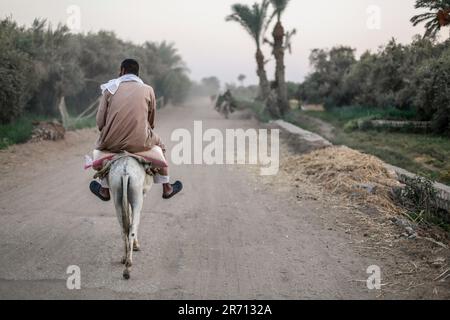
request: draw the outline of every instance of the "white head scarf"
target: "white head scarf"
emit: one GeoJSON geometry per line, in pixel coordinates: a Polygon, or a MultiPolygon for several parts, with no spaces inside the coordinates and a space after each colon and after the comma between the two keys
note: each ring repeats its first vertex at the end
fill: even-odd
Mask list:
{"type": "Polygon", "coordinates": [[[119,87],[122,82],[137,82],[141,84],[145,83],[137,76],[133,74],[126,74],[116,79],[111,80],[107,83],[100,86],[101,90],[103,95],[107,89],[110,93],[114,95],[117,91],[119,87]]]}

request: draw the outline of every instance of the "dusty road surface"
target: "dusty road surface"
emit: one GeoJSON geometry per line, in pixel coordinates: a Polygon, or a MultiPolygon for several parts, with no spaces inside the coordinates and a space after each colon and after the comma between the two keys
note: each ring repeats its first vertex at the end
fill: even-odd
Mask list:
{"type": "MultiPolygon", "coordinates": [[[[169,201],[161,199],[161,186],[155,186],[145,201],[140,228],[141,252],[135,254],[131,280],[123,281],[120,260],[122,253],[122,240],[112,203],[102,203],[89,193],[88,186],[93,172],[82,170],[83,156],[91,151],[96,135],[95,129],[68,133],[66,141],[19,145],[0,153],[1,169],[0,190],[0,299],[26,298],[63,299],[135,299],[139,298],[164,299],[370,299],[379,297],[379,292],[368,290],[365,281],[369,276],[366,272],[368,266],[384,263],[376,259],[361,255],[348,245],[348,234],[333,228],[326,228],[334,221],[323,221],[330,212],[329,206],[319,201],[303,201],[301,207],[282,189],[260,184],[254,170],[241,166],[184,165],[171,167],[171,177],[184,181],[184,192],[169,201]],[[81,271],[81,290],[70,290],[66,288],[67,268],[72,265],[79,266],[81,271]]],[[[157,119],[157,129],[170,149],[174,144],[169,138],[173,130],[179,128],[193,129],[193,121],[202,119],[204,128],[244,128],[259,127],[256,121],[235,116],[227,121],[217,114],[205,100],[180,107],[170,107],[159,112],[157,119]]]]}

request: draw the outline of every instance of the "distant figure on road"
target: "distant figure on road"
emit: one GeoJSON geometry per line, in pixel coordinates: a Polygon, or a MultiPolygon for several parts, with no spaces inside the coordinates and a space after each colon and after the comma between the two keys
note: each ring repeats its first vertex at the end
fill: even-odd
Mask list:
{"type": "Polygon", "coordinates": [[[229,114],[234,112],[237,107],[236,102],[233,97],[231,92],[228,88],[227,90],[223,95],[219,95],[219,96],[216,103],[215,109],[220,113],[224,114],[226,119],[228,119],[229,114]]]}
{"type": "MultiPolygon", "coordinates": [[[[159,146],[165,154],[165,147],[161,139],[153,130],[155,126],[156,98],[152,87],[145,84],[139,77],[139,65],[137,61],[132,59],[125,59],[121,65],[119,78],[112,80],[101,86],[102,96],[96,118],[96,122],[101,134],[96,145],[97,150],[105,152],[118,153],[125,151],[132,153],[136,153],[150,150],[155,146],[159,146]]],[[[159,170],[159,183],[163,183],[163,198],[168,199],[182,190],[182,183],[178,181],[171,185],[167,167],[159,170]]],[[[110,194],[107,179],[102,179],[101,183],[93,180],[90,185],[90,190],[103,201],[110,201],[110,194]]]]}

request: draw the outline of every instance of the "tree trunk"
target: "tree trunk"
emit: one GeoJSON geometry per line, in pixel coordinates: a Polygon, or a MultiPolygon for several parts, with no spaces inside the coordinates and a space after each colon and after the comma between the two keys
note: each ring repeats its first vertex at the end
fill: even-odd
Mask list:
{"type": "Polygon", "coordinates": [[[280,111],[278,107],[278,103],[277,94],[275,91],[276,90],[271,90],[269,96],[266,101],[265,107],[268,112],[273,119],[279,119],[281,118],[280,111]]]}
{"type": "Polygon", "coordinates": [[[58,108],[61,117],[61,121],[63,125],[64,128],[67,129],[69,128],[69,123],[70,119],[69,114],[68,114],[64,96],[63,96],[59,99],[58,108]]]}
{"type": "Polygon", "coordinates": [[[278,21],[274,29],[272,34],[274,39],[274,43],[273,52],[276,62],[275,77],[277,86],[278,104],[279,109],[282,116],[288,111],[289,107],[287,96],[287,88],[285,78],[284,52],[284,40],[285,34],[284,29],[280,21],[278,21]]]}
{"type": "Polygon", "coordinates": [[[259,78],[260,93],[260,97],[262,101],[266,101],[270,93],[270,88],[269,83],[265,69],[265,65],[264,56],[260,48],[258,48],[256,53],[257,69],[257,74],[259,78]]]}

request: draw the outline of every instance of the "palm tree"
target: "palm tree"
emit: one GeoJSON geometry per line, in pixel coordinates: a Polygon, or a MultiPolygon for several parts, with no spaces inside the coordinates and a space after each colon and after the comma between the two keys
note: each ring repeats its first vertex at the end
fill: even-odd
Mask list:
{"type": "Polygon", "coordinates": [[[274,10],[269,22],[275,17],[278,19],[274,27],[272,34],[274,40],[271,44],[273,48],[273,53],[276,62],[275,79],[277,94],[278,106],[280,110],[280,114],[282,115],[286,113],[289,107],[287,96],[287,87],[285,77],[284,52],[286,48],[290,48],[290,44],[285,46],[285,36],[288,36],[289,41],[292,35],[295,34],[295,30],[291,33],[286,33],[281,21],[281,17],[288,5],[290,0],[270,0],[274,10]]]}
{"type": "Polygon", "coordinates": [[[260,94],[261,99],[265,101],[268,97],[270,93],[270,87],[265,68],[265,59],[261,49],[261,42],[263,37],[264,29],[267,21],[269,2],[268,0],[263,0],[261,4],[255,3],[251,6],[240,4],[235,4],[231,6],[232,14],[226,17],[226,21],[233,21],[238,23],[248,32],[255,42],[256,46],[256,54],[255,56],[257,64],[257,74],[259,78],[260,94]]]}
{"type": "Polygon", "coordinates": [[[163,98],[164,105],[168,104],[172,99],[174,102],[178,102],[180,95],[180,88],[184,88],[186,86],[187,78],[186,80],[188,70],[185,63],[174,44],[164,41],[160,43],[147,42],[143,45],[147,53],[143,65],[147,66],[142,72],[151,82],[154,86],[157,96],[163,98]]]}
{"type": "Polygon", "coordinates": [[[411,18],[411,23],[412,22],[414,26],[426,21],[425,27],[426,31],[423,37],[435,38],[437,34],[442,28],[450,25],[450,0],[416,0],[415,9],[422,9],[426,8],[430,10],[430,12],[419,14],[411,18]]]}

